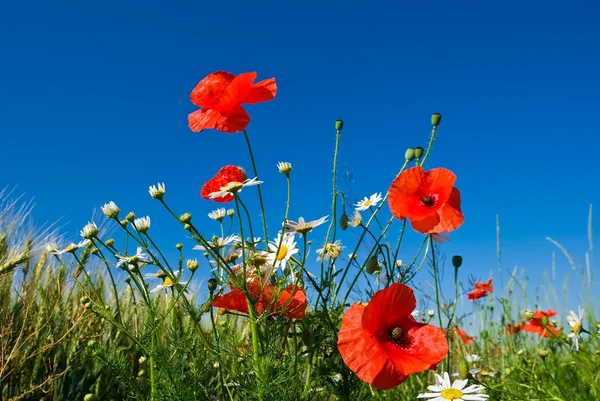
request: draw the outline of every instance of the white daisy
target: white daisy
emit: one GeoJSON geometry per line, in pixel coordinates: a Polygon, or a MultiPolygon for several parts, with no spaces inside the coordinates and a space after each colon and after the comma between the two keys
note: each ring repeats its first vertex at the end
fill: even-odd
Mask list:
{"type": "Polygon", "coordinates": [[[158,183],[157,186],[153,185],[149,187],[149,192],[150,196],[154,199],[162,199],[163,197],[166,193],[165,184],[163,183],[158,183]]]}
{"type": "Polygon", "coordinates": [[[55,244],[48,244],[47,249],[49,251],[48,253],[57,255],[61,255],[65,253],[74,252],[78,249],[86,246],[92,242],[88,239],[84,239],[84,240],[78,243],[71,243],[61,250],[58,249],[55,244]]]}
{"type": "Polygon", "coordinates": [[[435,315],[435,311],[431,309],[427,311],[427,314],[429,317],[433,317],[435,315]]]}
{"type": "Polygon", "coordinates": [[[475,354],[468,354],[470,355],[465,355],[465,357],[466,361],[470,363],[474,363],[482,361],[482,358],[479,356],[475,354]]]}
{"type": "Polygon", "coordinates": [[[179,279],[182,273],[182,271],[178,271],[173,273],[174,279],[172,279],[169,277],[165,277],[163,280],[163,284],[157,286],[151,290],[150,291],[151,294],[158,292],[162,290],[165,290],[176,285],[184,286],[188,283],[186,282],[179,282],[179,279]]]}
{"type": "Polygon", "coordinates": [[[264,183],[260,181],[255,177],[255,178],[245,180],[244,182],[235,182],[237,181],[230,182],[225,186],[220,188],[220,190],[209,194],[209,199],[214,199],[227,196],[229,194],[235,194],[241,192],[244,187],[255,186],[264,183]]]}
{"type": "Polygon", "coordinates": [[[216,221],[221,221],[225,218],[226,214],[226,209],[224,208],[220,208],[215,210],[214,210],[209,213],[208,212],[208,217],[216,221]]]}
{"type": "Polygon", "coordinates": [[[145,216],[147,217],[136,218],[132,223],[132,224],[137,231],[141,233],[144,233],[148,231],[150,227],[151,222],[149,216],[145,216]]]}
{"type": "Polygon", "coordinates": [[[144,253],[142,247],[137,247],[136,254],[128,256],[124,255],[117,254],[116,256],[118,260],[115,267],[118,267],[124,264],[134,264],[138,262],[147,263],[152,263],[148,255],[144,253]]]}
{"type": "Polygon", "coordinates": [[[339,257],[342,251],[345,247],[341,245],[341,240],[337,240],[333,243],[326,243],[324,247],[317,250],[317,254],[319,255],[317,259],[319,261],[333,259],[339,257]]]}
{"type": "Polygon", "coordinates": [[[104,204],[101,208],[102,211],[104,215],[108,218],[117,218],[119,213],[120,213],[120,210],[113,200],[108,203],[104,204]]]}
{"type": "Polygon", "coordinates": [[[277,165],[279,172],[283,174],[287,175],[291,172],[292,168],[292,164],[288,162],[278,162],[277,165]]]}
{"type": "MultiPolygon", "coordinates": [[[[237,235],[230,235],[224,238],[222,237],[214,237],[210,243],[212,247],[217,249],[221,249],[233,243],[240,241],[240,237],[237,235]]],[[[206,250],[206,248],[202,245],[197,245],[192,248],[195,250],[206,250]]]]}
{"type": "Polygon", "coordinates": [[[380,202],[383,198],[381,193],[373,193],[369,198],[365,197],[362,201],[357,202],[355,206],[357,211],[363,211],[375,206],[380,202]]]}
{"type": "Polygon", "coordinates": [[[572,348],[579,350],[579,342],[580,336],[582,329],[582,322],[584,315],[584,310],[578,307],[579,314],[576,314],[572,309],[567,317],[567,321],[571,328],[571,333],[567,336],[572,339],[573,345],[572,343],[572,348]]]}
{"type": "Polygon", "coordinates": [[[90,239],[94,237],[98,234],[99,230],[97,226],[94,222],[88,222],[88,224],[81,229],[80,234],[84,239],[90,239]]]}
{"type": "Polygon", "coordinates": [[[288,262],[293,255],[299,252],[296,246],[295,238],[294,234],[280,233],[273,241],[268,244],[269,252],[267,256],[267,260],[274,268],[281,267],[282,270],[286,268],[288,262]]]}
{"type": "Polygon", "coordinates": [[[355,210],[352,217],[348,222],[348,225],[352,227],[357,227],[361,225],[363,220],[361,215],[359,211],[357,210],[355,210]]]}
{"type": "Polygon", "coordinates": [[[465,388],[469,380],[464,380],[456,379],[452,384],[450,381],[450,377],[447,372],[443,372],[443,377],[438,374],[435,374],[437,384],[428,386],[427,389],[431,392],[418,394],[417,398],[428,398],[432,401],[484,401],[490,396],[486,394],[481,394],[481,391],[485,389],[485,387],[478,385],[472,385],[465,388]]]}
{"type": "Polygon", "coordinates": [[[284,232],[289,233],[294,232],[300,234],[300,236],[309,232],[314,228],[325,223],[328,216],[323,216],[322,218],[312,221],[306,222],[303,217],[299,217],[298,222],[293,221],[289,220],[284,223],[284,232]]]}
{"type": "Polygon", "coordinates": [[[480,375],[494,378],[498,373],[493,371],[481,370],[480,373],[480,375]]]}

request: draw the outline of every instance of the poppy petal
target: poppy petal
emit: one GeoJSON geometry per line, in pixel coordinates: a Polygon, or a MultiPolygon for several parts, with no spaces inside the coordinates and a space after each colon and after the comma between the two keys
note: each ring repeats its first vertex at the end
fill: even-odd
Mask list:
{"type": "Polygon", "coordinates": [[[231,133],[239,132],[246,128],[250,120],[249,116],[241,106],[235,106],[235,107],[225,112],[220,112],[213,109],[202,109],[189,114],[188,119],[189,128],[195,132],[199,132],[205,129],[215,129],[222,132],[231,133]]]}
{"type": "Polygon", "coordinates": [[[192,103],[201,108],[210,108],[220,103],[222,98],[225,94],[230,83],[234,80],[235,76],[228,72],[218,71],[210,74],[200,81],[192,91],[190,97],[192,103]]]}
{"type": "Polygon", "coordinates": [[[440,226],[442,230],[441,232],[450,232],[458,228],[464,221],[464,217],[461,212],[460,205],[460,193],[457,188],[453,188],[450,196],[447,202],[440,209],[438,213],[440,217],[440,226]]]}
{"type": "Polygon", "coordinates": [[[397,386],[407,378],[396,370],[393,364],[387,357],[384,351],[375,337],[371,335],[362,328],[362,316],[366,306],[359,304],[355,304],[348,309],[344,315],[342,321],[342,325],[338,334],[338,348],[344,362],[361,380],[372,385],[373,387],[384,390],[397,386]]]}
{"type": "Polygon", "coordinates": [[[436,213],[423,219],[417,220],[411,219],[410,223],[414,230],[420,233],[425,234],[431,234],[443,232],[442,228],[440,224],[440,216],[436,213]]]}
{"type": "Polygon", "coordinates": [[[388,191],[388,202],[391,212],[396,218],[401,219],[411,217],[412,211],[422,195],[421,190],[421,185],[425,178],[425,173],[422,167],[416,166],[403,171],[392,183],[388,191]]]}
{"type": "Polygon", "coordinates": [[[244,103],[251,104],[260,102],[264,102],[272,100],[275,96],[277,92],[277,87],[276,83],[275,78],[270,78],[265,80],[261,81],[254,85],[252,85],[251,89],[246,97],[243,102],[244,103]]]}
{"type": "MultiPolygon", "coordinates": [[[[382,345],[391,361],[393,362],[396,369],[406,375],[428,370],[431,366],[438,363],[444,359],[448,352],[448,345],[446,337],[443,331],[436,326],[413,322],[406,335],[409,346],[405,347],[398,346],[390,340],[382,341],[382,345]]],[[[402,328],[406,329],[406,323],[402,328]]]]}
{"type": "Polygon", "coordinates": [[[416,300],[413,290],[409,287],[401,283],[394,283],[388,288],[375,293],[366,307],[362,317],[362,327],[371,334],[377,334],[405,320],[416,307],[416,300]]]}
{"type": "Polygon", "coordinates": [[[306,295],[303,289],[296,286],[291,285],[280,293],[276,304],[273,310],[273,314],[279,314],[283,313],[286,318],[293,319],[302,319],[304,318],[307,305],[306,295]]]}
{"type": "Polygon", "coordinates": [[[226,309],[232,311],[236,311],[241,313],[248,314],[248,304],[245,296],[242,290],[233,288],[232,287],[231,291],[225,294],[216,296],[212,302],[212,306],[214,307],[226,309]]]}
{"type": "Polygon", "coordinates": [[[454,187],[454,184],[456,180],[456,175],[450,170],[443,168],[436,168],[429,170],[426,174],[426,178],[424,182],[424,191],[438,194],[438,202],[442,203],[446,203],[448,200],[454,187]]]}
{"type": "Polygon", "coordinates": [[[257,76],[257,72],[248,72],[237,75],[228,87],[226,93],[228,98],[230,99],[232,103],[239,104],[243,103],[245,99],[251,91],[252,84],[253,84],[257,76]]]}

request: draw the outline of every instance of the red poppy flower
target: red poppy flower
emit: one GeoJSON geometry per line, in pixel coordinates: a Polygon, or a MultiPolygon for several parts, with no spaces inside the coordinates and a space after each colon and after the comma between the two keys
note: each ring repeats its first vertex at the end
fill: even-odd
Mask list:
{"type": "Polygon", "coordinates": [[[416,305],[416,300],[412,289],[402,283],[394,283],[388,288],[375,293],[368,304],[354,304],[345,312],[338,335],[338,349],[345,363],[360,379],[376,388],[384,390],[394,387],[403,382],[409,374],[424,371],[441,361],[448,353],[448,343],[442,330],[434,326],[417,322],[410,316],[416,305]]]}
{"type": "Polygon", "coordinates": [[[190,96],[191,102],[202,109],[188,115],[188,121],[190,129],[195,132],[199,132],[205,129],[214,129],[228,133],[234,133],[245,129],[251,119],[241,104],[250,104],[272,100],[276,96],[277,86],[274,78],[267,79],[254,84],[257,74],[253,72],[244,73],[236,76],[228,72],[217,71],[202,79],[192,91],[190,96]]]}
{"type": "MultiPolygon", "coordinates": [[[[261,315],[266,312],[271,316],[276,316],[283,315],[287,318],[292,319],[300,319],[304,318],[307,305],[306,294],[302,288],[291,285],[279,293],[277,286],[269,284],[263,287],[262,283],[258,280],[253,280],[246,283],[250,297],[255,303],[255,311],[257,315],[261,315]]],[[[215,297],[212,302],[212,306],[215,307],[247,314],[249,313],[247,300],[244,292],[240,289],[232,286],[230,292],[215,297]]]]}
{"type": "Polygon", "coordinates": [[[465,221],[460,208],[460,193],[454,186],[456,176],[449,170],[442,168],[433,169],[427,172],[420,166],[416,166],[403,171],[393,182],[389,190],[389,206],[393,215],[399,219],[410,219],[411,226],[417,231],[424,234],[438,234],[444,232],[450,232],[458,228],[465,221]]]}
{"type": "Polygon", "coordinates": [[[517,334],[521,331],[522,325],[521,323],[514,325],[513,325],[510,323],[509,322],[506,326],[506,332],[508,335],[513,334],[517,334]]]}
{"type": "Polygon", "coordinates": [[[487,296],[489,292],[493,292],[493,288],[491,284],[493,279],[489,278],[485,283],[479,282],[474,282],[474,288],[467,296],[469,300],[473,301],[477,299],[483,298],[487,296]]]}
{"type": "Polygon", "coordinates": [[[223,187],[232,182],[236,182],[243,183],[248,178],[244,170],[240,167],[230,165],[222,167],[217,174],[203,185],[201,191],[201,197],[208,200],[213,200],[217,202],[229,202],[234,199],[234,194],[229,194],[225,196],[212,199],[208,196],[212,193],[217,192],[223,187]]]}
{"type": "MultiPolygon", "coordinates": [[[[477,337],[472,336],[469,336],[465,331],[461,329],[457,326],[454,326],[454,330],[449,333],[453,336],[458,336],[458,337],[465,345],[469,345],[473,342],[471,341],[477,337]]],[[[445,328],[443,332],[446,332],[445,328]]]]}
{"type": "Polygon", "coordinates": [[[474,286],[476,289],[480,289],[484,290],[488,292],[493,292],[492,282],[492,278],[489,278],[485,283],[479,282],[474,282],[474,286]]]}
{"type": "Polygon", "coordinates": [[[528,321],[522,328],[523,331],[537,334],[541,337],[549,337],[553,332],[555,336],[556,335],[560,334],[560,331],[551,324],[547,322],[548,318],[555,316],[558,313],[549,309],[547,311],[543,311],[539,310],[534,312],[534,318],[528,321]]]}

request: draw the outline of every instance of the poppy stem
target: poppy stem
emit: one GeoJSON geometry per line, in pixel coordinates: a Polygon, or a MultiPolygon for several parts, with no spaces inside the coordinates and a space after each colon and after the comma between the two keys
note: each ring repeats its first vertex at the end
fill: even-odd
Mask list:
{"type": "Polygon", "coordinates": [[[434,141],[436,135],[437,127],[435,126],[433,126],[429,143],[426,151],[420,163],[420,166],[423,166],[429,155],[434,141]]]}
{"type": "MultiPolygon", "coordinates": [[[[438,273],[438,267],[436,262],[435,253],[435,249],[433,241],[433,235],[429,234],[429,240],[431,252],[432,263],[435,286],[436,301],[439,324],[440,329],[442,329],[443,325],[442,319],[440,297],[440,293],[438,273]]],[[[446,363],[446,371],[449,371],[449,362],[447,358],[446,363]]],[[[447,331],[446,336],[447,338],[447,331]]]]}
{"type": "MultiPolygon", "coordinates": [[[[264,239],[268,247],[268,236],[265,211],[263,199],[260,185],[257,185],[257,189],[261,211],[261,217],[263,225],[264,239]]],[[[248,135],[245,129],[243,131],[249,152],[250,157],[255,177],[258,179],[258,173],[256,165],[255,160],[248,135]]]]}

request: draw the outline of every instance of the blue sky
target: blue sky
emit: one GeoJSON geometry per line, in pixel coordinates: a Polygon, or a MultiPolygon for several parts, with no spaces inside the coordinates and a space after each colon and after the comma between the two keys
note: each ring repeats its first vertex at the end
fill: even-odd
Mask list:
{"type": "MultiPolygon", "coordinates": [[[[585,260],[588,204],[598,204],[600,190],[596,183],[596,158],[600,141],[597,120],[600,31],[597,2],[462,2],[460,6],[446,2],[368,2],[303,2],[299,5],[283,2],[156,2],[4,2],[0,7],[1,92],[0,187],[18,185],[17,192],[36,199],[35,219],[41,224],[61,219],[67,237],[74,238],[96,208],[113,199],[124,211],[135,210],[138,215],[150,214],[160,242],[169,246],[186,236],[147,193],[147,186],[163,180],[167,185],[169,202],[177,211],[190,211],[199,222],[215,205],[198,197],[201,185],[224,164],[239,164],[251,170],[243,137],[210,131],[194,134],[187,128],[187,114],[195,110],[188,95],[199,80],[216,69],[234,72],[258,71],[259,79],[275,76],[279,89],[275,101],[246,107],[252,118],[249,128],[269,209],[272,237],[285,203],[285,181],[274,165],[282,159],[294,164],[292,219],[301,215],[310,219],[329,214],[331,167],[335,119],[345,119],[340,158],[340,173],[352,171],[352,195],[357,198],[386,190],[403,160],[405,147],[427,144],[431,112],[443,113],[443,120],[428,167],[444,166],[456,172],[466,220],[444,248],[446,255],[461,254],[466,258],[462,277],[485,278],[496,271],[495,218],[501,218],[504,267],[520,266],[534,282],[550,267],[554,246],[544,239],[547,235],[566,245],[578,262],[585,260]]],[[[567,261],[557,254],[558,273],[568,271],[567,261]]],[[[419,237],[411,232],[406,248],[416,247],[419,237]]]]}

